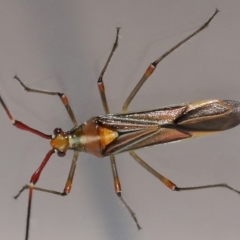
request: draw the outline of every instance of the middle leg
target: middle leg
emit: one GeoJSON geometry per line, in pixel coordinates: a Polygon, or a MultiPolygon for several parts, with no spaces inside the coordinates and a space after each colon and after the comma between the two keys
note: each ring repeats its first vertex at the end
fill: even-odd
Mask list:
{"type": "MultiPolygon", "coordinates": [[[[116,38],[109,56],[101,72],[97,82],[100,95],[105,114],[109,114],[110,112],[107,101],[103,79],[103,77],[111,60],[116,49],[118,45],[119,34],[120,28],[118,27],[117,29],[116,38]]],[[[110,161],[113,177],[114,188],[115,192],[123,204],[127,209],[134,220],[136,224],[138,229],[141,229],[135,214],[129,205],[123,197],[122,192],[120,180],[118,174],[116,161],[114,155],[110,155],[110,161]]]]}
{"type": "Polygon", "coordinates": [[[129,105],[135,96],[142,86],[151,75],[154,71],[159,63],[166,57],[171,53],[178,48],[183,44],[196,35],[203,30],[208,27],[208,26],[215,16],[219,11],[220,10],[216,9],[213,15],[209,18],[207,22],[205,23],[199,28],[187,37],[174,46],[153,62],[151,63],[135,87],[129,95],[124,104],[122,108],[122,112],[124,113],[127,112],[127,109],[129,105]]]}

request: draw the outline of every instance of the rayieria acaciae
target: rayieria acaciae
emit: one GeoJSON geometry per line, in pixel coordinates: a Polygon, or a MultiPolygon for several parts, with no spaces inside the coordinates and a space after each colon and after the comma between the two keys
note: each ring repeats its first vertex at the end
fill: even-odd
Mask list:
{"type": "Polygon", "coordinates": [[[137,162],[169,188],[174,191],[183,191],[210,188],[223,187],[238,193],[239,191],[224,183],[190,187],[179,187],[171,181],[153,169],[142,159],[135,152],[136,149],[154,145],[206,135],[220,131],[226,130],[236,126],[240,123],[240,103],[232,100],[207,100],[170,106],[147,111],[127,113],[128,106],[142,86],[163,59],[191,38],[207,27],[218,12],[217,8],[213,15],[202,26],[151,63],[135,87],[129,95],[122,107],[122,113],[118,114],[111,114],[108,105],[105,93],[103,78],[112,57],[118,45],[118,41],[120,28],[117,28],[116,38],[109,56],[97,82],[105,115],[94,117],[80,125],[78,123],[71,108],[67,97],[64,93],[38,90],[27,87],[17,76],[14,77],[26,91],[38,93],[58,96],[64,105],[71,120],[74,126],[70,131],[65,132],[60,128],[54,129],[53,134],[49,135],[41,132],[13,118],[1,96],[0,101],[8,117],[14,126],[21,129],[32,133],[49,140],[51,148],[46,155],[39,167],[33,174],[30,180],[30,184],[24,186],[15,197],[17,199],[24,190],[29,189],[25,239],[28,240],[29,236],[32,196],[34,190],[50,193],[60,196],[65,196],[70,193],[77,162],[79,152],[85,152],[101,158],[109,155],[112,169],[114,186],[115,192],[132,217],[136,224],[138,229],[141,229],[134,212],[123,197],[115,159],[115,154],[123,152],[128,152],[137,162]],[[59,157],[63,157],[68,149],[74,150],[71,166],[65,186],[62,192],[38,187],[35,186],[39,178],[42,171],[49,160],[53,153],[57,153],[59,157]]]}

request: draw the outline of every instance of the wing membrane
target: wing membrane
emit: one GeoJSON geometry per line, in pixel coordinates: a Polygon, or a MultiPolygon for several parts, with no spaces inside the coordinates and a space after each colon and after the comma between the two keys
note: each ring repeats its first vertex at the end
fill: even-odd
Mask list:
{"type": "Polygon", "coordinates": [[[184,104],[160,108],[158,109],[139,112],[135,112],[123,114],[110,114],[103,116],[96,117],[97,123],[101,126],[112,130],[118,132],[118,137],[112,142],[104,147],[102,151],[103,156],[109,155],[140,148],[189,138],[206,135],[231,128],[239,124],[240,120],[240,103],[235,101],[225,100],[206,100],[204,101],[184,104]]]}

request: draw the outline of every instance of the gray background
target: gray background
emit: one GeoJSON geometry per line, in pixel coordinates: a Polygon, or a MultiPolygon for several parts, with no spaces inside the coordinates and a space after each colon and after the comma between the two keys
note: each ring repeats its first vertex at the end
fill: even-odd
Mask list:
{"type": "MultiPolygon", "coordinates": [[[[122,27],[119,47],[105,77],[105,83],[108,100],[112,112],[119,112],[124,101],[149,64],[168,49],[202,25],[213,13],[216,7],[221,10],[209,28],[187,43],[162,62],[154,74],[144,86],[130,106],[130,110],[142,110],[171,104],[204,99],[228,99],[239,100],[240,50],[239,26],[240,22],[240,1],[236,0],[126,0],[118,1],[102,0],[38,1],[14,0],[6,1],[0,0],[0,91],[14,117],[44,132],[51,134],[53,129],[58,126],[68,131],[72,126],[66,111],[57,97],[26,93],[22,89],[12,78],[16,73],[28,86],[49,90],[57,90],[67,94],[79,122],[83,122],[93,116],[103,114],[96,82],[114,41],[116,26],[122,27]]],[[[189,239],[239,239],[240,196],[224,189],[220,189],[179,193],[171,192],[126,154],[117,155],[117,161],[124,195],[136,213],[143,230],[138,231],[128,213],[114,194],[109,159],[98,159],[84,153],[80,155],[71,195],[63,198],[48,194],[34,192],[30,239],[65,239],[131,240],[162,239],[166,240],[189,239]]],[[[225,182],[240,189],[240,178],[239,143],[240,127],[226,132],[203,138],[139,150],[138,154],[154,168],[180,186],[192,186],[213,183],[225,182]]],[[[27,191],[15,202],[12,197],[30,178],[49,149],[47,141],[29,133],[18,130],[11,126],[3,110],[0,110],[1,149],[0,154],[0,239],[24,239],[27,198],[27,191]]],[[[64,158],[52,157],[37,185],[62,191],[68,173],[72,151],[64,158]]]]}

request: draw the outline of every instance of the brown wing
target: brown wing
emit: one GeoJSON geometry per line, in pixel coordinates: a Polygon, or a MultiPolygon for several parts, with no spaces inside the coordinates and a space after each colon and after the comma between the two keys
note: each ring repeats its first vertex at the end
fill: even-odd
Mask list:
{"type": "Polygon", "coordinates": [[[109,155],[158,144],[181,140],[193,137],[207,135],[219,131],[225,130],[234,127],[240,123],[240,103],[235,101],[226,100],[222,101],[218,100],[205,100],[207,101],[196,102],[174,106],[160,108],[158,109],[146,111],[121,114],[113,114],[97,117],[97,123],[101,126],[112,130],[118,132],[118,137],[104,148],[102,152],[103,156],[109,155]]]}

